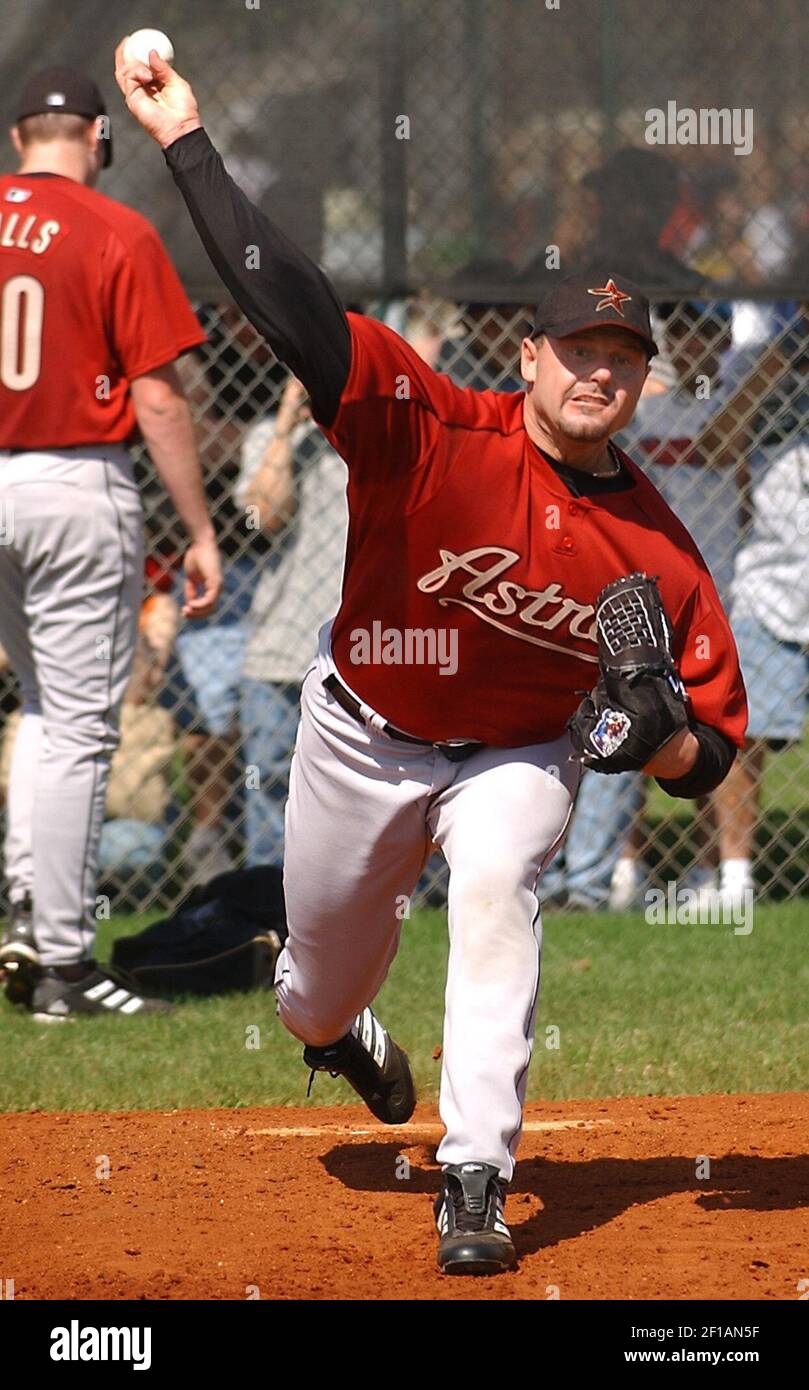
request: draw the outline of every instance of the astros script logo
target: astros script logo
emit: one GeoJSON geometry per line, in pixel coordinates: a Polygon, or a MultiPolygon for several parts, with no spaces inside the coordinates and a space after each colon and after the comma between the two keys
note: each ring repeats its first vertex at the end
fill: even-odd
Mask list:
{"type": "Polygon", "coordinates": [[[588,289],[587,293],[596,296],[604,296],[596,306],[596,313],[606,308],[611,308],[615,310],[623,317],[624,313],[622,306],[624,302],[631,301],[631,297],[616,286],[614,280],[610,277],[604,287],[588,289]]]}
{"type": "Polygon", "coordinates": [[[583,604],[565,595],[561,583],[551,582],[541,589],[532,590],[513,580],[502,577],[522,560],[519,553],[506,547],[482,546],[459,553],[441,547],[439,551],[441,564],[417,579],[417,587],[421,593],[442,593],[437,602],[442,606],[459,605],[508,636],[597,665],[598,657],[571,644],[570,638],[582,640],[593,647],[596,639],[593,604],[583,604]],[[459,588],[456,576],[466,576],[466,581],[459,588]],[[562,636],[562,641],[548,641],[548,633],[555,637],[562,636]],[[536,635],[539,628],[544,636],[536,635]]]}

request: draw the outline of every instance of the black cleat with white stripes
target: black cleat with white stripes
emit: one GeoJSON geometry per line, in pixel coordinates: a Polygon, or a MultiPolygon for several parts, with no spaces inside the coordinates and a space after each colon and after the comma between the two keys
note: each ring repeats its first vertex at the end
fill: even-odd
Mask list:
{"type": "Polygon", "coordinates": [[[327,1046],[306,1046],[302,1057],[311,1070],[310,1086],[316,1072],[325,1071],[335,1077],[341,1075],[363,1100],[375,1117],[384,1123],[393,1125],[406,1123],[412,1115],[416,1100],[414,1085],[407,1056],[392,1039],[368,1006],[355,1020],[350,1032],[336,1042],[327,1046]]]}
{"type": "Polygon", "coordinates": [[[433,1207],[439,1236],[438,1266],[444,1273],[489,1275],[504,1272],[514,1266],[516,1257],[511,1235],[505,1222],[504,1211],[506,1185],[499,1176],[498,1168],[490,1164],[472,1161],[457,1165],[449,1165],[444,1169],[442,1187],[433,1207]]]}
{"type": "Polygon", "coordinates": [[[78,979],[65,979],[65,972],[55,968],[43,968],[36,980],[28,1007],[35,1021],[43,1023],[60,1022],[81,1016],[105,1016],[128,1017],[172,1013],[172,1006],[164,1001],[145,998],[102,970],[93,962],[88,962],[78,979]]]}
{"type": "Polygon", "coordinates": [[[32,903],[30,895],[25,895],[21,900],[11,905],[9,919],[0,941],[0,968],[13,970],[22,967],[36,967],[39,962],[39,955],[34,936],[32,903]]]}

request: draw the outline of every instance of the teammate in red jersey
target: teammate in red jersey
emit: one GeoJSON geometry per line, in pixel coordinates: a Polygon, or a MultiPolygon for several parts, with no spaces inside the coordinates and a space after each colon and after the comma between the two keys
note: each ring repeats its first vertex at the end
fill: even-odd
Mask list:
{"type": "Polygon", "coordinates": [[[201,616],[212,610],[221,585],[219,562],[203,491],[190,414],[172,364],[205,337],[156,232],[139,214],[94,191],[93,184],[112,156],[103,99],[93,81],[71,68],[50,68],[34,76],[23,90],[12,138],[21,162],[17,173],[0,176],[0,518],[0,638],[21,683],[22,719],[11,768],[5,859],[12,915],[0,948],[0,964],[10,978],[10,994],[44,1021],[91,1013],[127,1016],[160,1007],[119,986],[93,962],[97,852],[110,761],[118,739],[118,718],[134,650],[143,579],[143,517],[127,444],[139,429],[192,540],[186,556],[186,615],[201,616]]]}
{"type": "Polygon", "coordinates": [[[505,1187],[512,1177],[537,1005],[541,930],[537,882],[564,837],[579,774],[565,724],[596,677],[595,600],[606,583],[635,570],[654,571],[673,627],[673,649],[689,696],[689,721],[644,768],[675,795],[694,797],[721,782],[745,733],[746,705],[733,640],[709,573],[691,539],[641,471],[610,440],[632,417],[654,351],[647,302],[637,287],[611,274],[568,280],[546,295],[521,350],[525,394],[462,389],[430,369],[402,339],[377,321],[344,312],[329,282],[234,185],[203,128],[190,86],[153,54],[150,67],[124,64],[119,49],[117,77],[130,109],[160,145],[212,261],[243,311],[309,391],[314,417],[348,465],[349,530],[342,604],[321,634],[319,658],[306,678],[287,812],[285,870],[289,939],[277,965],[276,992],[280,1019],[303,1043],[310,1067],[344,1075],[383,1122],[402,1123],[411,1115],[415,1097],[407,1060],[369,1008],[397,951],[402,910],[434,842],[449,861],[449,954],[440,1105],[446,1132],[438,1153],[445,1174],[436,1206],[440,1268],[453,1273],[496,1272],[512,1265],[515,1251],[504,1218],[505,1187]],[[244,245],[260,247],[262,269],[245,271],[244,245]]]}

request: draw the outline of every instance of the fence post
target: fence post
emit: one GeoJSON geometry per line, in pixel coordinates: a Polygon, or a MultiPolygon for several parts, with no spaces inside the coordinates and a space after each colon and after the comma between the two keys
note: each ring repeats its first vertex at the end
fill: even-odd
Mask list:
{"type": "Polygon", "coordinates": [[[407,217],[406,162],[407,141],[395,137],[396,118],[406,113],[406,49],[402,0],[381,0],[381,39],[382,59],[380,79],[380,141],[383,255],[381,294],[386,298],[404,295],[407,288],[407,260],[406,239],[407,217]]]}

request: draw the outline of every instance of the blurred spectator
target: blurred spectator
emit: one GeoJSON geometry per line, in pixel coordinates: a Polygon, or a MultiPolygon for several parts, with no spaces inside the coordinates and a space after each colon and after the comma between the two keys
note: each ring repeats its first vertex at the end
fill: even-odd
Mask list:
{"type": "Polygon", "coordinates": [[[459,385],[479,390],[494,389],[514,391],[526,389],[517,368],[522,336],[529,331],[531,313],[527,308],[523,315],[513,303],[494,302],[479,298],[479,285],[488,283],[494,287],[510,284],[514,278],[514,268],[506,262],[495,260],[477,260],[459,268],[446,288],[458,305],[455,326],[448,331],[439,351],[436,368],[445,372],[459,385]],[[470,287],[476,287],[474,300],[466,298],[470,287]]]}
{"type": "MultiPolygon", "coordinates": [[[[553,240],[559,247],[563,275],[609,264],[615,274],[625,275],[650,293],[665,291],[678,293],[704,291],[705,278],[671,251],[668,233],[682,200],[678,165],[656,150],[627,146],[616,151],[605,163],[582,177],[580,205],[557,226],[553,240]]],[[[546,280],[545,250],[523,270],[520,279],[532,284],[546,280]]]]}
{"type": "Polygon", "coordinates": [[[756,519],[753,537],[739,557],[732,618],[750,700],[751,714],[745,755],[738,760],[719,799],[720,813],[721,894],[732,895],[752,885],[753,844],[757,821],[764,754],[767,748],[779,749],[800,739],[804,723],[809,682],[809,532],[809,438],[789,446],[754,493],[756,519]]]}
{"type": "Polygon", "coordinates": [[[235,867],[229,844],[231,830],[228,813],[232,787],[239,781],[234,765],[239,752],[240,678],[248,632],[248,616],[259,575],[271,552],[270,541],[259,528],[249,529],[234,494],[246,428],[264,416],[276,395],[280,372],[266,346],[236,310],[203,306],[198,315],[209,339],[186,370],[187,393],[196,409],[201,436],[200,452],[205,484],[223,563],[223,590],[218,609],[209,619],[183,624],[177,636],[176,651],[160,701],[174,713],[184,733],[185,772],[190,799],[191,830],[182,859],[189,887],[235,867]]]}
{"type": "Polygon", "coordinates": [[[252,601],[241,685],[241,711],[246,777],[247,865],[283,863],[283,822],[290,760],[298,724],[300,688],[315,653],[317,630],[338,610],[347,531],[346,470],[341,457],[329,446],[311,419],[305,390],[295,378],[289,378],[276,416],[253,427],[243,449],[243,476],[236,494],[249,519],[265,534],[277,535],[280,563],[263,574],[252,601]]]}
{"type": "Polygon", "coordinates": [[[676,379],[673,388],[661,393],[645,392],[621,443],[639,463],[694,538],[709,567],[724,604],[728,602],[735,552],[739,537],[739,497],[732,455],[726,445],[721,449],[694,445],[714,416],[725,407],[739,383],[735,375],[720,375],[721,363],[730,345],[730,310],[724,305],[697,301],[657,305],[664,338],[676,379]]]}
{"type": "Polygon", "coordinates": [[[169,777],[178,742],[173,717],[155,700],[171,653],[180,610],[170,595],[157,592],[148,597],[142,606],[135,660],[122,711],[122,742],[113,759],[100,847],[99,890],[115,901],[117,906],[140,907],[152,889],[158,888],[168,872],[171,831],[168,814],[172,800],[169,777]]]}
{"type": "MultiPolygon", "coordinates": [[[[774,200],[774,186],[765,166],[757,161],[754,189],[746,195],[738,172],[733,166],[709,164],[694,176],[694,189],[701,220],[691,239],[687,252],[690,263],[708,279],[717,284],[748,285],[753,289],[782,281],[794,254],[793,240],[786,215],[774,200]]],[[[759,349],[779,328],[777,305],[736,298],[733,305],[732,324],[732,346],[735,353],[759,349]]]]}
{"type": "Polygon", "coordinates": [[[748,214],[740,195],[738,173],[728,165],[709,165],[693,173],[692,182],[700,217],[686,250],[693,267],[717,284],[745,283],[756,286],[760,280],[753,252],[743,237],[748,214]]]}
{"type": "Polygon", "coordinates": [[[737,161],[708,164],[694,175],[698,201],[703,213],[703,226],[696,234],[689,249],[698,256],[702,248],[715,251],[723,244],[730,271],[723,277],[754,286],[772,285],[780,282],[793,254],[793,234],[784,201],[784,182],[777,169],[767,140],[759,136],[749,156],[737,161]]]}
{"type": "Polygon", "coordinates": [[[596,195],[595,219],[591,238],[580,251],[581,265],[611,263],[617,273],[624,274],[648,289],[698,290],[704,286],[703,276],[687,266],[664,246],[667,230],[681,197],[679,169],[671,159],[655,150],[627,146],[618,150],[599,168],[586,175],[582,181],[584,187],[596,195]]]}
{"type": "Polygon", "coordinates": [[[805,431],[790,441],[763,450],[754,469],[757,480],[753,488],[753,526],[751,536],[738,555],[732,589],[731,619],[748,694],[750,713],[747,744],[716,793],[720,863],[719,900],[736,903],[753,884],[754,843],[759,814],[762,774],[766,749],[779,750],[801,739],[809,694],[809,432],[805,431]]]}

